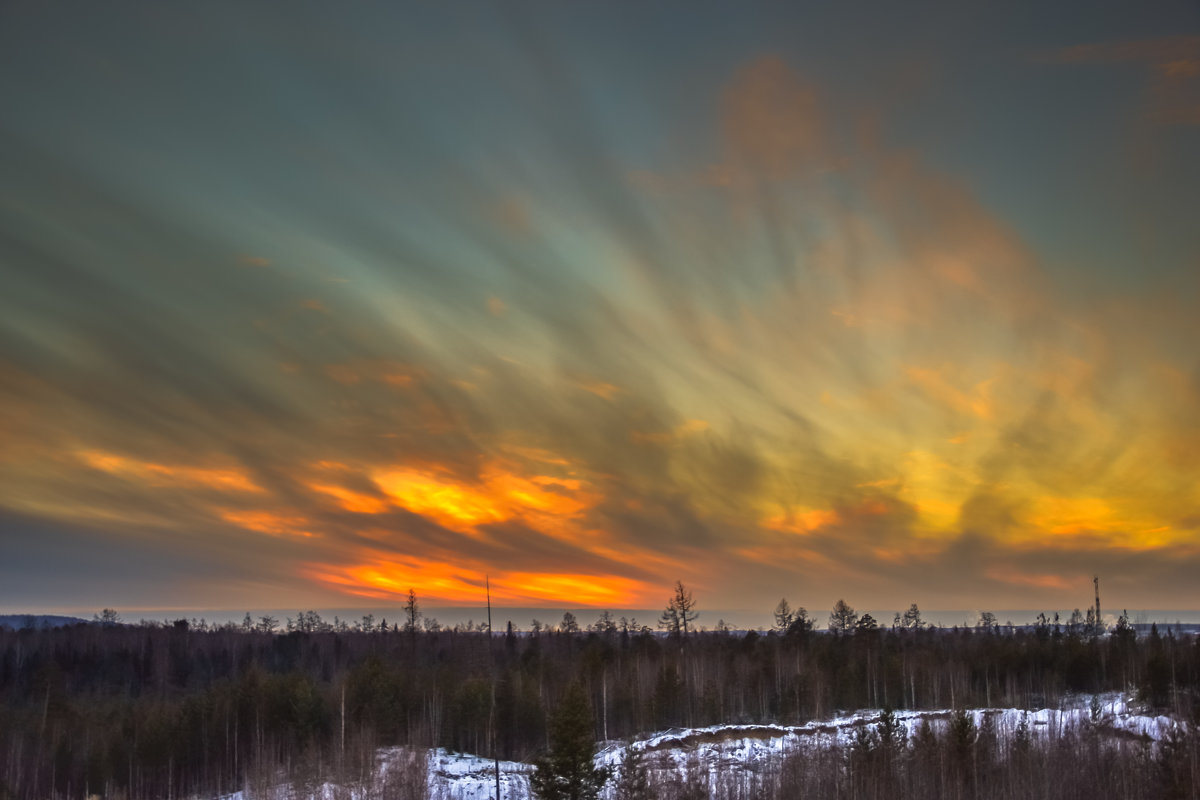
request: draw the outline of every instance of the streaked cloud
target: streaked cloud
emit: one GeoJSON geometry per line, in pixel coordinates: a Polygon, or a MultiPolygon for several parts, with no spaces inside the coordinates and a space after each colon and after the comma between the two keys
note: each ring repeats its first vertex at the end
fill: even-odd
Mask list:
{"type": "Polygon", "coordinates": [[[1150,75],[1147,91],[1150,117],[1157,123],[1172,125],[1200,125],[1200,36],[1178,35],[1152,39],[1142,39],[1073,45],[1042,54],[1039,59],[1052,63],[1071,64],[1133,64],[1148,68],[1150,75]]]}
{"type": "MultiPolygon", "coordinates": [[[[0,310],[0,535],[22,544],[2,578],[33,569],[78,603],[118,605],[177,590],[175,605],[212,606],[283,594],[304,606],[401,601],[410,588],[437,602],[476,603],[489,579],[494,601],[518,605],[658,606],[669,583],[682,578],[712,607],[771,607],[781,594],[815,608],[842,596],[860,606],[1070,605],[1098,571],[1129,606],[1186,604],[1200,558],[1200,401],[1194,271],[1093,265],[1070,243],[1047,249],[1005,192],[1031,199],[1045,166],[999,154],[1001,133],[967,132],[977,163],[937,149],[938,138],[843,57],[761,43],[679,55],[679,66],[620,79],[590,40],[533,19],[516,33],[471,35],[429,8],[431,33],[403,48],[344,18],[344,46],[321,51],[328,65],[247,21],[278,66],[243,53],[257,79],[225,95],[186,45],[171,56],[179,87],[148,73],[134,95],[162,107],[149,142],[129,143],[130,108],[77,106],[93,124],[85,142],[27,94],[0,131],[0,165],[13,182],[0,196],[0,259],[12,266],[0,310]],[[87,552],[139,553],[140,574],[104,562],[113,580],[90,574],[87,552]],[[247,119],[235,136],[207,120],[247,119]],[[281,86],[276,68],[309,76],[281,86]]],[[[1194,36],[1053,50],[1042,62],[1139,64],[1170,85],[1193,82],[1194,36]]],[[[20,50],[31,81],[70,94],[80,53],[65,52],[61,71],[20,50]]],[[[1173,263],[1198,264],[1194,238],[1166,225],[1173,263]]],[[[130,68],[161,57],[137,42],[117,55],[130,68]]],[[[0,601],[52,602],[27,580],[0,601]]],[[[206,53],[228,30],[190,31],[206,53]]],[[[1019,67],[1024,48],[987,49],[1019,67]]],[[[949,48],[944,56],[968,71],[980,66],[949,48]]],[[[646,54],[630,45],[637,64],[674,64],[646,54]]],[[[1186,192],[1182,179],[1164,176],[1163,192],[1186,192]]],[[[1095,224],[1120,231],[1133,222],[1113,216],[1095,224]]],[[[106,28],[94,48],[127,41],[106,28]]]]}

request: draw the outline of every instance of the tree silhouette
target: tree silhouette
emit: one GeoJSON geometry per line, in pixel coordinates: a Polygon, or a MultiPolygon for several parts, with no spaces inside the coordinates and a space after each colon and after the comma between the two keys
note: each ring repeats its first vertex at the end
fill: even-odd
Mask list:
{"type": "Polygon", "coordinates": [[[839,599],[833,609],[829,619],[829,630],[836,633],[848,633],[855,627],[858,617],[854,609],[847,604],[844,600],[839,599]]]}
{"type": "Polygon", "coordinates": [[[654,788],[651,784],[648,766],[642,749],[634,746],[632,740],[626,742],[626,748],[622,758],[614,792],[615,800],[652,800],[656,796],[654,788]]]}
{"type": "Polygon", "coordinates": [[[915,630],[921,629],[924,625],[917,603],[912,603],[909,609],[903,614],[902,624],[904,628],[915,630]]]}
{"type": "Polygon", "coordinates": [[[675,635],[687,635],[689,631],[689,624],[699,617],[695,609],[695,601],[692,593],[681,581],[677,581],[673,595],[669,599],[668,604],[660,618],[660,627],[675,635]]]}
{"type": "Polygon", "coordinates": [[[572,684],[549,720],[549,750],[535,760],[535,771],[529,779],[534,796],[540,800],[595,800],[608,777],[608,769],[594,767],[595,740],[593,715],[590,704],[582,686],[577,682],[572,684]]]}
{"type": "Polygon", "coordinates": [[[406,618],[405,629],[411,633],[415,633],[420,615],[419,606],[414,589],[410,588],[408,592],[408,598],[404,607],[404,611],[406,618]]]}
{"type": "Polygon", "coordinates": [[[795,616],[786,598],[781,599],[774,612],[775,626],[776,631],[780,633],[786,633],[794,622],[795,616]]]}

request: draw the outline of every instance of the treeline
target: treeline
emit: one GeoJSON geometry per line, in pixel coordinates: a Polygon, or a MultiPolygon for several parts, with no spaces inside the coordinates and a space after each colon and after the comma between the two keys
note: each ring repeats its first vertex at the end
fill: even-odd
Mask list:
{"type": "Polygon", "coordinates": [[[526,761],[547,745],[547,715],[573,681],[582,682],[595,713],[595,738],[616,739],[655,729],[734,722],[801,722],[852,708],[1040,707],[1056,704],[1065,693],[1139,689],[1148,702],[1193,718],[1200,689],[1200,641],[1193,635],[1153,632],[1141,637],[1127,624],[1106,635],[1097,627],[1044,624],[1023,628],[936,629],[913,619],[885,629],[856,619],[835,632],[817,632],[790,608],[771,633],[693,630],[693,607],[672,602],[662,634],[606,615],[585,628],[570,618],[557,630],[533,632],[425,629],[412,608],[403,625],[363,625],[360,630],[332,630],[308,611],[291,632],[270,633],[266,624],[199,629],[183,621],[164,625],[89,624],[55,629],[0,630],[0,798],[19,800],[63,797],[164,798],[208,795],[285,782],[354,781],[373,772],[377,748],[398,743],[447,748],[526,761]]]}

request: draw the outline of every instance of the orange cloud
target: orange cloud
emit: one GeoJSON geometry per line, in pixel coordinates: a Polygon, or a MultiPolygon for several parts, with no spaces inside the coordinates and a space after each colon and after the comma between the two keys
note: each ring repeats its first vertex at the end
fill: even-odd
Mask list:
{"type": "Polygon", "coordinates": [[[915,367],[908,367],[905,371],[906,376],[932,400],[961,414],[972,416],[985,420],[992,419],[995,414],[995,406],[992,395],[995,378],[990,378],[976,383],[968,393],[953,385],[941,371],[915,367]]]}
{"type": "Polygon", "coordinates": [[[357,513],[374,514],[384,513],[389,507],[388,502],[378,497],[355,491],[334,484],[314,483],[308,483],[307,486],[314,491],[330,496],[338,500],[340,506],[346,510],[357,513]]]}
{"type": "Polygon", "coordinates": [[[524,460],[559,466],[569,466],[570,462],[553,452],[545,449],[519,444],[512,443],[502,445],[501,449],[505,453],[524,460]]]}
{"type": "MultiPolygon", "coordinates": [[[[753,62],[739,72],[723,97],[722,130],[734,164],[743,165],[769,177],[782,178],[804,167],[823,167],[827,159],[828,145],[824,129],[825,123],[816,91],[806,83],[779,57],[767,56],[753,62]]],[[[729,168],[713,171],[714,179],[726,186],[737,182],[736,172],[729,168]]]]}
{"type": "Polygon", "coordinates": [[[647,595],[648,588],[641,582],[620,576],[610,575],[605,576],[580,574],[516,572],[504,576],[493,586],[498,586],[502,599],[507,592],[511,600],[529,599],[560,602],[568,600],[573,604],[593,606],[626,606],[647,595]]]}
{"type": "Polygon", "coordinates": [[[345,385],[353,385],[357,384],[361,381],[361,377],[359,373],[348,365],[338,364],[331,364],[324,367],[325,374],[331,379],[338,383],[345,385]]]}
{"type": "Polygon", "coordinates": [[[1152,67],[1153,75],[1150,90],[1150,103],[1152,115],[1161,124],[1200,125],[1200,90],[1196,84],[1200,74],[1200,36],[1173,36],[1164,38],[1078,45],[1060,49],[1043,55],[1040,60],[1049,62],[1081,64],[1092,63],[1140,63],[1152,67]]]}
{"type": "Polygon", "coordinates": [[[1043,55],[1041,60],[1063,63],[1089,63],[1146,62],[1154,64],[1168,64],[1180,61],[1190,61],[1200,55],[1200,36],[1174,36],[1154,39],[1133,40],[1121,42],[1076,45],[1059,49],[1043,55]]]}
{"type": "Polygon", "coordinates": [[[888,478],[856,484],[856,488],[885,488],[897,486],[903,482],[898,478],[888,478]]]}
{"type": "Polygon", "coordinates": [[[677,426],[673,430],[664,432],[648,432],[634,431],[630,434],[632,442],[663,445],[678,441],[692,435],[708,430],[710,426],[706,421],[698,419],[689,419],[677,426]]]}
{"type": "Polygon", "coordinates": [[[436,521],[445,527],[464,532],[473,532],[476,526],[519,518],[530,526],[547,533],[596,502],[598,498],[586,491],[580,481],[540,475],[526,477],[498,464],[491,464],[482,472],[477,483],[467,483],[437,469],[398,468],[377,470],[372,476],[376,484],[396,505],[436,521]]]}
{"type": "Polygon", "coordinates": [[[1158,68],[1165,78],[1188,78],[1200,76],[1200,58],[1190,57],[1171,60],[1158,64],[1158,68]]]}
{"type": "Polygon", "coordinates": [[[828,526],[841,522],[841,516],[835,509],[815,509],[798,507],[785,513],[762,520],[765,527],[782,532],[802,534],[807,534],[828,526]]]}
{"type": "Polygon", "coordinates": [[[316,535],[308,529],[310,522],[307,518],[299,514],[279,513],[263,510],[223,510],[220,514],[221,519],[245,529],[274,536],[284,536],[310,538],[316,535]]]}
{"type": "Polygon", "coordinates": [[[609,383],[601,381],[581,381],[576,384],[583,390],[596,395],[606,400],[610,399],[620,391],[619,387],[609,383]]]}
{"type": "Polygon", "coordinates": [[[373,478],[382,490],[396,504],[414,513],[429,517],[446,527],[457,530],[472,529],[477,525],[502,521],[511,516],[492,496],[475,488],[424,472],[412,469],[396,469],[377,473],[373,478]]]}
{"type": "Polygon", "coordinates": [[[842,565],[815,549],[789,547],[782,551],[777,543],[752,547],[744,547],[735,549],[732,554],[748,562],[777,567],[784,558],[788,563],[801,562],[811,567],[819,567],[824,571],[837,572],[841,570],[842,565]]]}
{"type": "Polygon", "coordinates": [[[1014,585],[1045,589],[1068,590],[1077,588],[1084,582],[1078,579],[1072,581],[1058,575],[1032,573],[1021,570],[997,567],[992,567],[986,570],[986,576],[994,580],[1014,585]]]}
{"type": "Polygon", "coordinates": [[[85,450],[76,454],[79,459],[90,467],[111,474],[142,481],[153,486],[194,486],[226,491],[261,493],[265,490],[253,482],[244,471],[229,468],[219,469],[179,465],[171,465],[139,460],[99,450],[85,450]]]}
{"type": "Polygon", "coordinates": [[[1035,500],[1029,521],[1038,529],[1057,535],[1068,535],[1108,531],[1121,527],[1121,523],[1107,500],[1097,497],[1042,497],[1035,500]]]}
{"type": "Polygon", "coordinates": [[[393,361],[361,359],[343,363],[327,364],[323,369],[326,376],[342,385],[351,386],[366,382],[374,382],[402,388],[409,386],[422,375],[421,371],[405,364],[393,361]]]}

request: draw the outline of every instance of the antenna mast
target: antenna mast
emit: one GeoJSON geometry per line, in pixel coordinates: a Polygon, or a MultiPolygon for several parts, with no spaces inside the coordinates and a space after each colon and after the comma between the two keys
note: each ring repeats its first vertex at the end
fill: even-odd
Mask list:
{"type": "MultiPolygon", "coordinates": [[[[496,678],[494,661],[492,667],[492,705],[491,712],[492,722],[491,729],[494,760],[495,786],[495,800],[501,800],[501,783],[500,768],[496,738],[496,719],[495,706],[496,678]]],[[[490,599],[490,576],[485,575],[485,587],[487,602],[488,624],[488,647],[489,655],[491,654],[492,630],[492,619],[490,599]]]]}

